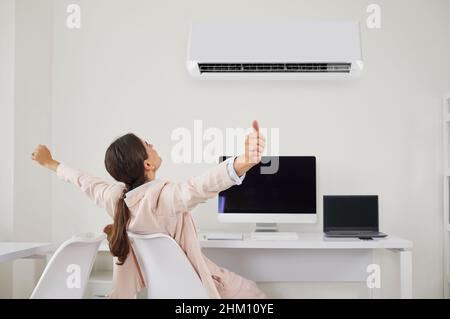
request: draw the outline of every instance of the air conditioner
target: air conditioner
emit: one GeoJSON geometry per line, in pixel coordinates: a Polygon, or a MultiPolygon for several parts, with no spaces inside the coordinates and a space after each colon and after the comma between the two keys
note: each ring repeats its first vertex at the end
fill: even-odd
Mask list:
{"type": "Polygon", "coordinates": [[[363,63],[361,49],[359,23],[347,21],[309,21],[307,22],[298,22],[263,24],[192,24],[190,33],[188,47],[187,67],[189,74],[198,79],[345,79],[359,76],[363,67],[363,63]]]}

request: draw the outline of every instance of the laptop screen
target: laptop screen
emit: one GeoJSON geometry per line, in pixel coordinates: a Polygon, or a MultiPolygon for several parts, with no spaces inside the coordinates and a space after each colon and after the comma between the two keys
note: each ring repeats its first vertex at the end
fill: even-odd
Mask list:
{"type": "Polygon", "coordinates": [[[378,231],[378,196],[374,195],[356,195],[352,196],[324,196],[323,206],[324,216],[324,231],[337,230],[369,230],[378,231]]]}

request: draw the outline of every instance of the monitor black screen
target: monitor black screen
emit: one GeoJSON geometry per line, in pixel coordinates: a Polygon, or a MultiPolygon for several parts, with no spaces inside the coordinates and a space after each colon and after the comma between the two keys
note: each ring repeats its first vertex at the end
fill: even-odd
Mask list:
{"type": "Polygon", "coordinates": [[[371,230],[378,231],[378,196],[374,195],[354,195],[350,196],[324,196],[323,206],[324,212],[324,231],[335,230],[371,230]]]}
{"type": "Polygon", "coordinates": [[[315,157],[309,156],[281,156],[279,157],[263,157],[262,163],[257,165],[247,172],[244,180],[242,184],[233,186],[226,190],[219,193],[219,213],[227,213],[290,214],[316,214],[316,161],[315,157]],[[261,167],[275,165],[278,159],[278,170],[273,174],[261,174],[261,167]]]}

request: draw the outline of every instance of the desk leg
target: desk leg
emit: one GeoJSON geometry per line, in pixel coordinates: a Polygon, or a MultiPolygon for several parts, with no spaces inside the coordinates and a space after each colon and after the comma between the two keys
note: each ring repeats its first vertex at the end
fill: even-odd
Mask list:
{"type": "Polygon", "coordinates": [[[412,299],[412,250],[399,250],[400,258],[400,297],[403,299],[412,299]]]}

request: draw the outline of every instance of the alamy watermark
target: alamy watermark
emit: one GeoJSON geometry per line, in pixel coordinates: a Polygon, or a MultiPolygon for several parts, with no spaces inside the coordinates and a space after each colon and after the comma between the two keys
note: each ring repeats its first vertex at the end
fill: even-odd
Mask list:
{"type": "MultiPolygon", "coordinates": [[[[222,129],[215,127],[211,127],[205,128],[202,120],[194,120],[193,128],[179,127],[174,129],[171,134],[171,140],[176,143],[172,147],[171,154],[171,158],[174,163],[216,163],[221,156],[229,156],[233,155],[244,154],[245,148],[245,141],[246,135],[250,133],[252,129],[238,128],[228,128],[222,129]]],[[[279,167],[279,150],[280,132],[279,128],[259,128],[259,134],[265,136],[266,140],[266,147],[263,156],[272,156],[270,161],[267,157],[262,159],[261,174],[273,174],[277,172],[279,167]]]]}
{"type": "Polygon", "coordinates": [[[71,264],[67,266],[66,270],[69,274],[66,279],[66,284],[67,288],[72,289],[80,289],[81,287],[81,269],[80,265],[76,264],[71,264]]]}
{"type": "MultiPolygon", "coordinates": [[[[69,14],[66,19],[66,25],[68,29],[81,29],[81,9],[80,5],[76,4],[69,4],[66,9],[66,12],[69,14]]],[[[381,8],[379,4],[374,3],[367,6],[366,11],[369,15],[366,20],[367,28],[372,29],[381,29],[381,8]]]]}
{"type": "Polygon", "coordinates": [[[66,27],[69,29],[80,29],[81,27],[81,7],[77,4],[71,4],[67,6],[66,12],[70,14],[66,17],[66,27]]]}
{"type": "Polygon", "coordinates": [[[373,289],[377,288],[377,289],[381,288],[381,269],[380,265],[376,264],[369,264],[366,269],[366,272],[369,273],[369,274],[366,280],[366,284],[369,289],[373,289]]]}
{"type": "Polygon", "coordinates": [[[380,29],[381,27],[381,9],[380,5],[376,4],[369,4],[371,5],[367,6],[366,12],[370,14],[369,15],[366,20],[366,22],[367,28],[372,29],[380,29]]]}

